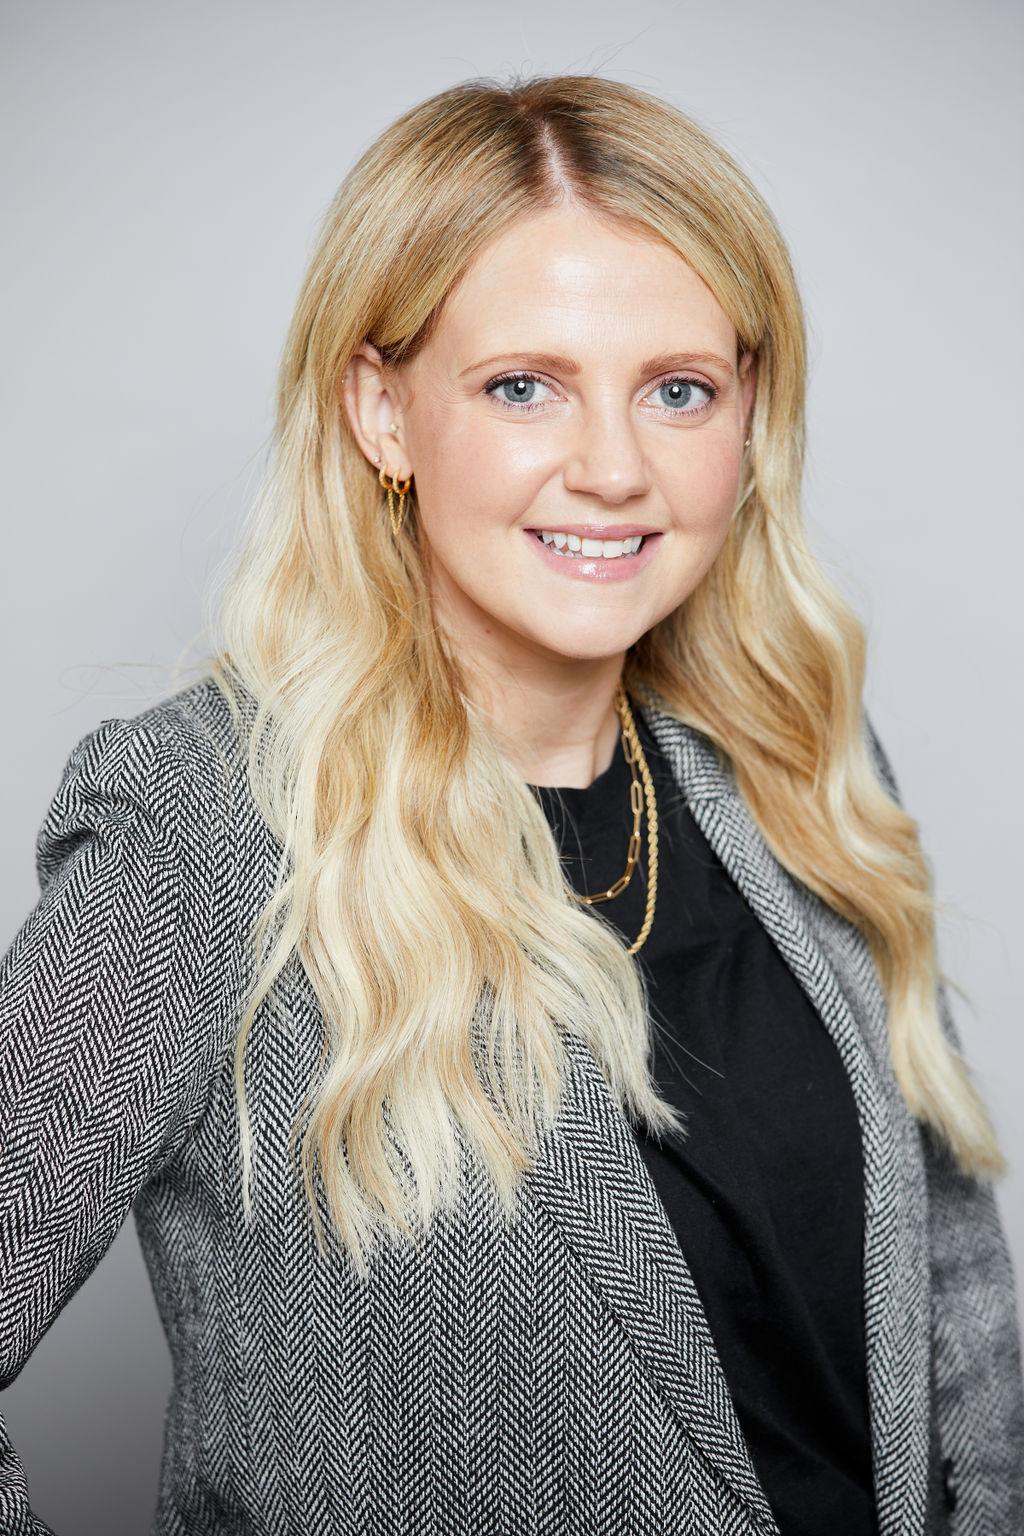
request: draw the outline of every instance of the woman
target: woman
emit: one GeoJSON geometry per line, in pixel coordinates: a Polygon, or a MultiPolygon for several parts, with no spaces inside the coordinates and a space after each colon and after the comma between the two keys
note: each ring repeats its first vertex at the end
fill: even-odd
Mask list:
{"type": "MultiPolygon", "coordinates": [[[[661,100],[604,78],[564,77],[456,86],[404,113],[361,157],[329,209],[297,306],[282,365],[274,462],[221,608],[221,645],[205,675],[134,719],[106,719],[74,748],[39,835],[40,901],[9,949],[3,975],[3,1380],[9,1382],[133,1209],[175,1365],[156,1532],[514,1532],[1009,1533],[1020,1528],[1024,1415],[1013,1276],[990,1182],[1006,1166],[964,1058],[937,965],[930,867],[862,705],[865,635],[809,553],[798,516],[804,403],[803,320],[785,245],[755,187],[697,125],[661,100]]],[[[20,1461],[4,1444],[1,1528],[35,1531],[20,1461]]]]}

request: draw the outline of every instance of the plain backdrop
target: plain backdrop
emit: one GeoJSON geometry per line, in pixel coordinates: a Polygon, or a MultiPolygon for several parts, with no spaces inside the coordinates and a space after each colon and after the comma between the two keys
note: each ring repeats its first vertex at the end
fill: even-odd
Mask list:
{"type": "MultiPolygon", "coordinates": [[[[1015,3],[693,3],[339,4],[303,0],[9,1],[0,8],[0,66],[3,553],[0,606],[6,681],[0,940],[5,946],[37,898],[34,835],[71,746],[103,717],[134,714],[164,693],[181,653],[204,655],[202,596],[211,573],[228,551],[265,452],[279,351],[319,219],[352,161],[399,110],[463,78],[516,73],[596,72],[642,86],[694,114],[747,169],[776,212],[792,250],[810,324],[810,397],[806,516],[813,547],[870,628],[867,701],[923,836],[948,913],[939,937],[943,965],[971,999],[954,1001],[966,1046],[1014,1169],[998,1193],[1019,1274],[1024,1270],[1022,1079],[1021,700],[1021,493],[1022,7],[1015,3]]],[[[48,1333],[0,1405],[27,1466],[35,1510],[64,1536],[146,1532],[154,1511],[170,1363],[130,1219],[100,1266],[48,1333]]]]}

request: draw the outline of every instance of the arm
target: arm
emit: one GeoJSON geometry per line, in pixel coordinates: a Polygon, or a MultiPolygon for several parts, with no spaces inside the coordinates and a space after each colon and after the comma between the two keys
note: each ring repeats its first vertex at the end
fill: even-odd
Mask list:
{"type": "MultiPolygon", "coordinates": [[[[937,1420],[951,1507],[952,1531],[989,1536],[1013,1536],[1024,1529],[1024,1393],[1014,1271],[991,1182],[962,1174],[946,1146],[928,1125],[920,1125],[928,1185],[933,1344],[937,1420]]],[[[866,733],[879,774],[896,803],[902,805],[892,767],[866,714],[866,733]]],[[[944,980],[938,980],[937,1004],[944,1033],[958,1054],[965,1055],[944,980]]]]}
{"type": "MultiPolygon", "coordinates": [[[[38,1342],[111,1245],[142,1186],[174,1156],[201,1118],[230,1016],[228,997],[235,974],[236,895],[223,783],[198,744],[128,720],[110,719],[82,738],[69,757],[36,839],[40,899],[15,935],[0,966],[0,1391],[14,1381],[38,1342]]],[[[30,1508],[23,1465],[0,1417],[0,1528],[6,1536],[53,1536],[30,1508]]]]}

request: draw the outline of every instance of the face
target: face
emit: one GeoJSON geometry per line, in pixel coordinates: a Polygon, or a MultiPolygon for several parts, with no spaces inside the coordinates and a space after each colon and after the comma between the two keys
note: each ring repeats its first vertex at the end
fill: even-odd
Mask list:
{"type": "Polygon", "coordinates": [[[402,476],[414,475],[417,516],[436,614],[466,660],[483,656],[514,669],[619,662],[630,645],[686,599],[716,559],[734,510],[754,385],[753,357],[738,358],[736,331],[704,281],[668,245],[569,207],[518,221],[477,258],[447,303],[432,338],[406,368],[382,374],[376,349],[364,343],[346,379],[346,408],[365,452],[402,476]]]}

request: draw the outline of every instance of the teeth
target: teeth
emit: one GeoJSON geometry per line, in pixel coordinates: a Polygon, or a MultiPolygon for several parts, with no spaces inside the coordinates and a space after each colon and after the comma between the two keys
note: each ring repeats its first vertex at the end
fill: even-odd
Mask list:
{"type": "Polygon", "coordinates": [[[580,539],[577,535],[562,532],[544,530],[539,535],[544,543],[559,553],[574,555],[578,554],[584,557],[615,558],[625,555],[633,555],[637,553],[643,541],[643,536],[635,536],[621,540],[580,539]]]}

